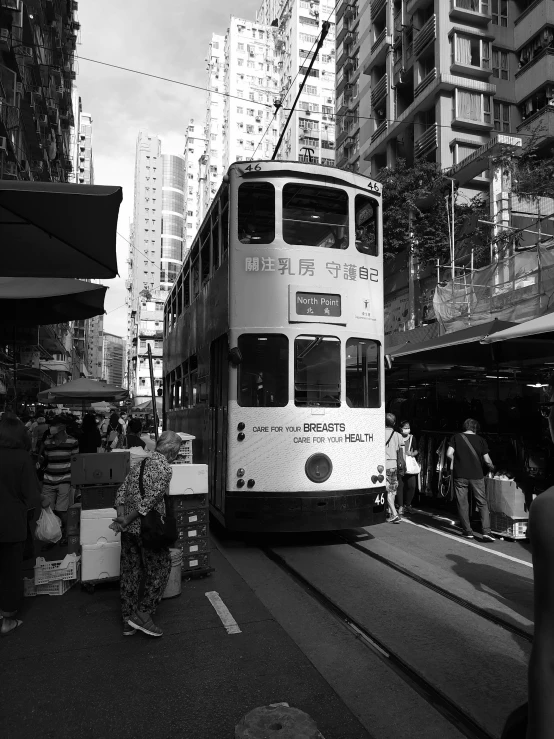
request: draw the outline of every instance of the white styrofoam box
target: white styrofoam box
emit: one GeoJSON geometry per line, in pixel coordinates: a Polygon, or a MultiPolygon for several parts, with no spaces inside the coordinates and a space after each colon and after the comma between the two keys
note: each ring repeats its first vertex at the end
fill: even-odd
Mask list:
{"type": "Polygon", "coordinates": [[[115,543],[120,541],[120,534],[109,528],[117,514],[115,508],[107,508],[105,509],[82,510],[81,515],[80,538],[81,545],[94,545],[115,543]]]}
{"type": "Polygon", "coordinates": [[[184,465],[171,465],[173,473],[169,488],[169,495],[183,495],[204,494],[208,493],[208,466],[203,464],[188,464],[184,465]]]}
{"type": "Polygon", "coordinates": [[[119,577],[120,571],[120,563],[121,547],[120,542],[100,545],[83,545],[81,555],[81,581],[83,582],[100,580],[108,578],[119,577]]]}

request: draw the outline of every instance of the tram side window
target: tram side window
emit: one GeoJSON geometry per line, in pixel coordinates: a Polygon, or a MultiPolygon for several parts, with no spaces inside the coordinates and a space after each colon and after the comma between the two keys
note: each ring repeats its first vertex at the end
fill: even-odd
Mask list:
{"type": "Polygon", "coordinates": [[[355,240],[357,250],[362,253],[371,256],[378,256],[377,222],[378,214],[378,204],[374,199],[361,195],[357,195],[355,199],[355,231],[356,235],[355,240]]]}
{"type": "Polygon", "coordinates": [[[275,190],[272,184],[265,182],[249,182],[241,184],[238,191],[238,236],[241,243],[254,244],[268,244],[274,241],[275,235],[275,190]]]}
{"type": "Polygon", "coordinates": [[[238,340],[238,347],[242,355],[242,360],[238,372],[238,404],[242,407],[285,407],[288,402],[288,339],[285,335],[273,334],[242,334],[238,340]]]}
{"type": "Polygon", "coordinates": [[[381,406],[380,391],[380,344],[376,341],[367,339],[349,338],[346,344],[346,402],[349,407],[358,408],[377,408],[381,406]]]}
{"type": "Polygon", "coordinates": [[[298,336],[295,341],[295,406],[340,407],[340,380],[341,374],[340,341],[337,337],[323,336],[298,336]]]}
{"type": "Polygon", "coordinates": [[[283,238],[286,243],[298,245],[305,245],[336,249],[346,249],[348,245],[348,196],[345,191],[334,188],[307,185],[296,183],[289,183],[283,187],[283,238]]]}

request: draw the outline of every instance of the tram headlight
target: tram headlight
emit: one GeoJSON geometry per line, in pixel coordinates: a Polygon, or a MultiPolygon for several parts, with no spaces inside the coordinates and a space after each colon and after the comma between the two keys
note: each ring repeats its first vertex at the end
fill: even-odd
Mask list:
{"type": "Polygon", "coordinates": [[[373,475],[371,478],[372,483],[375,484],[378,482],[378,477],[377,475],[373,475]]]}
{"type": "Polygon", "coordinates": [[[384,469],[385,468],[381,465],[378,465],[377,468],[378,473],[383,473],[384,469]]]}
{"type": "Polygon", "coordinates": [[[318,483],[326,482],[331,475],[333,467],[332,463],[329,457],[322,453],[316,453],[309,457],[305,465],[305,471],[308,478],[312,481],[318,483]]]}
{"type": "Polygon", "coordinates": [[[378,482],[382,483],[384,480],[384,476],[381,474],[380,474],[377,479],[378,479],[378,482]]]}
{"type": "Polygon", "coordinates": [[[241,432],[237,435],[237,440],[239,441],[243,441],[245,438],[245,434],[241,432]]]}
{"type": "Polygon", "coordinates": [[[253,488],[255,485],[255,480],[253,479],[249,479],[247,483],[247,487],[249,488],[253,488]]]}
{"type": "Polygon", "coordinates": [[[237,426],[237,430],[239,431],[243,431],[245,428],[245,423],[241,422],[239,422],[237,426]]]}
{"type": "Polygon", "coordinates": [[[244,477],[245,472],[244,468],[239,468],[237,471],[237,477],[242,478],[240,477],[244,477]]]}
{"type": "Polygon", "coordinates": [[[240,480],[237,480],[237,487],[241,488],[244,487],[245,483],[246,482],[242,479],[238,479],[240,480]]]}

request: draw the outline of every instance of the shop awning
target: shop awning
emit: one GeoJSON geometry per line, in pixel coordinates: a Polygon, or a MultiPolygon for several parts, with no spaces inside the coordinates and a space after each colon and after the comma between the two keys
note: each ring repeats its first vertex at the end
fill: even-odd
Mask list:
{"type": "Polygon", "coordinates": [[[116,241],[117,218],[122,197],[122,187],[0,180],[0,243],[2,247],[0,274],[6,277],[57,277],[95,279],[109,279],[117,276],[116,241]]]}
{"type": "Polygon", "coordinates": [[[554,314],[552,313],[521,323],[517,324],[507,329],[492,334],[483,338],[481,342],[487,344],[511,340],[520,339],[534,340],[536,337],[545,341],[554,341],[554,314]]]}
{"type": "Polygon", "coordinates": [[[394,363],[408,364],[414,362],[437,363],[465,366],[473,365],[480,366],[496,363],[490,348],[480,343],[484,337],[509,328],[515,324],[509,322],[494,320],[494,321],[474,326],[444,335],[428,341],[419,343],[406,343],[387,350],[387,354],[393,359],[394,363]]]}
{"type": "Polygon", "coordinates": [[[90,401],[120,401],[125,400],[128,396],[128,391],[123,388],[111,385],[99,381],[83,378],[61,385],[56,386],[41,392],[38,397],[39,401],[44,402],[56,403],[63,402],[74,403],[90,401]]]}
{"type": "Polygon", "coordinates": [[[0,325],[4,327],[33,326],[66,322],[72,320],[81,320],[104,314],[104,298],[107,287],[93,283],[68,279],[0,277],[0,325]]]}

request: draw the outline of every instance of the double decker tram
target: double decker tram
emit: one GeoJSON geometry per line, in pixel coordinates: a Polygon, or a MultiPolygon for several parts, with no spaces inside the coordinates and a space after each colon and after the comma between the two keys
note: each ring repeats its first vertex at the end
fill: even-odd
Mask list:
{"type": "Polygon", "coordinates": [[[164,427],[193,434],[194,461],[209,465],[210,511],[226,528],[235,531],[317,531],[369,525],[385,521],[384,331],[381,184],[360,175],[322,166],[286,161],[245,161],[231,165],[191,247],[164,307],[164,427]]]}

